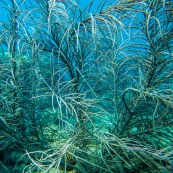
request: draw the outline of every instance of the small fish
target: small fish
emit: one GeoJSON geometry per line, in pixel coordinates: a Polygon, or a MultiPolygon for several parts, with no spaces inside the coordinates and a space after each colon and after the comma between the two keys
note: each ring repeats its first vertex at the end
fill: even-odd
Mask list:
{"type": "Polygon", "coordinates": [[[59,168],[60,170],[64,170],[68,172],[68,173],[72,173],[79,172],[86,173],[86,172],[81,165],[78,165],[72,155],[69,154],[71,153],[66,153],[65,155],[66,159],[66,163],[65,164],[65,159],[63,159],[61,163],[59,168]]]}

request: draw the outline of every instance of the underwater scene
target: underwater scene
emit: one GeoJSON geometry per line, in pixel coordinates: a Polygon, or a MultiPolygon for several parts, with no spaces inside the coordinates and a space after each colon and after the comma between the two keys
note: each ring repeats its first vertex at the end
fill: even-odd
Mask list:
{"type": "Polygon", "coordinates": [[[173,0],[0,0],[0,173],[173,173],[173,168],[173,0]]]}

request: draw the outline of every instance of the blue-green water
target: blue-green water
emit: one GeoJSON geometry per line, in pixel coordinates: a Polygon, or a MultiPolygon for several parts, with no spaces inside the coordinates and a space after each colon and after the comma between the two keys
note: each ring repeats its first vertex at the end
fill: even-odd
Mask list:
{"type": "Polygon", "coordinates": [[[71,172],[82,173],[132,173],[136,172],[145,173],[171,173],[173,165],[172,153],[173,93],[173,12],[173,2],[169,0],[127,0],[103,1],[48,0],[13,0],[9,1],[1,0],[0,5],[0,108],[0,173],[11,172],[18,173],[47,173],[71,172]]]}

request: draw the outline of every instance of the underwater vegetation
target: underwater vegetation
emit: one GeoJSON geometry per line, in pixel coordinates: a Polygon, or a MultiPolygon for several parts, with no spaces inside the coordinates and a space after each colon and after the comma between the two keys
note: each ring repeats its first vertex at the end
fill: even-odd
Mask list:
{"type": "Polygon", "coordinates": [[[0,0],[0,7],[1,16],[7,16],[5,20],[0,17],[0,172],[5,173],[114,173],[173,173],[173,1],[169,0],[117,0],[113,1],[103,0],[94,7],[95,0],[90,0],[84,9],[80,7],[79,1],[71,0],[31,0],[0,0]]]}

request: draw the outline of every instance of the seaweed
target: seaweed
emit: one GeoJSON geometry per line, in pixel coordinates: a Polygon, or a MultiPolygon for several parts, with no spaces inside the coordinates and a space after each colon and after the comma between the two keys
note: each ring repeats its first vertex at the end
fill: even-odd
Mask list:
{"type": "Polygon", "coordinates": [[[2,0],[0,4],[0,8],[8,17],[4,20],[0,19],[0,116],[0,170],[7,172],[57,173],[62,172],[101,173],[115,172],[126,173],[138,172],[145,173],[164,173],[172,172],[173,166],[173,129],[173,48],[173,4],[170,0],[118,0],[114,2],[103,0],[96,6],[96,0],[91,1],[82,9],[79,1],[62,0],[33,0],[13,0],[9,2],[2,0]]]}

